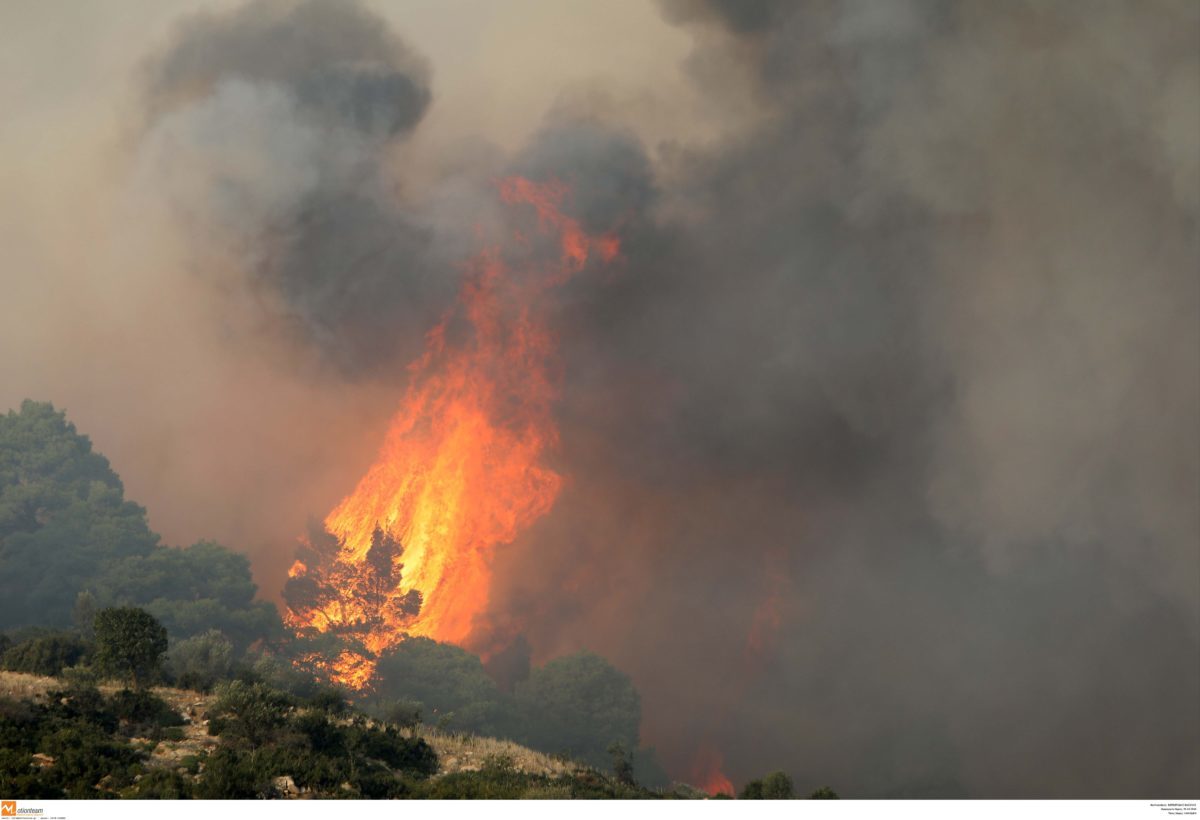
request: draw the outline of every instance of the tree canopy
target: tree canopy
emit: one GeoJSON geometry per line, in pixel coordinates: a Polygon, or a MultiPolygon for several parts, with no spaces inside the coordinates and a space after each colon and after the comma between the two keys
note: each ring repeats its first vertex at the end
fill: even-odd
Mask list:
{"type": "Polygon", "coordinates": [[[8,629],[31,624],[68,626],[77,595],[97,572],[110,561],[147,554],[157,547],[160,539],[148,527],[144,508],[124,499],[123,485],[104,457],[93,451],[89,438],[80,434],[53,405],[25,400],[19,410],[0,416],[0,575],[5,581],[5,605],[0,611],[0,628],[8,629]]]}
{"type": "Polygon", "coordinates": [[[441,722],[450,728],[496,734],[501,694],[484,669],[479,657],[458,647],[422,637],[411,637],[381,655],[377,667],[377,688],[381,695],[389,699],[419,702],[425,721],[433,723],[441,722]]]}
{"type": "Polygon", "coordinates": [[[93,593],[103,603],[141,606],[161,620],[174,639],[185,639],[215,628],[223,633],[240,651],[259,638],[277,636],[283,628],[273,604],[253,600],[257,589],[251,577],[249,560],[216,543],[205,541],[184,549],[164,548],[112,562],[93,581],[93,593]]]}
{"type": "Polygon", "coordinates": [[[528,679],[515,687],[515,698],[525,725],[525,740],[534,747],[553,752],[562,751],[597,766],[607,766],[610,762],[609,747],[617,742],[627,749],[637,749],[641,709],[640,698],[629,677],[598,655],[585,651],[553,660],[533,670],[528,679]]]}
{"type": "Polygon", "coordinates": [[[25,401],[19,410],[0,415],[0,578],[5,578],[5,605],[0,611],[0,631],[32,625],[66,627],[73,622],[86,634],[96,608],[137,605],[157,618],[177,641],[218,629],[239,653],[258,639],[277,637],[283,629],[274,605],[257,600],[248,559],[218,544],[205,540],[184,549],[161,547],[159,536],[149,529],[145,509],[125,499],[123,485],[106,458],[93,450],[92,443],[49,403],[25,401]]]}
{"type": "Polygon", "coordinates": [[[146,611],[133,607],[104,608],[95,616],[94,627],[96,647],[95,661],[100,670],[127,678],[140,687],[145,685],[160,671],[162,658],[168,647],[168,633],[161,623],[146,611]]]}

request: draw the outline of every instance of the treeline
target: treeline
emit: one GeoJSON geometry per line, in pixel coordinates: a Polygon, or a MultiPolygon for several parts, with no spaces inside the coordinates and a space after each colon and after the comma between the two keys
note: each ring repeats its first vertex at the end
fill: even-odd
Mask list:
{"type": "MultiPolygon", "coordinates": [[[[258,600],[246,558],[218,544],[204,541],[183,549],[165,546],[149,528],[144,509],[124,498],[123,485],[104,457],[50,404],[25,401],[20,410],[0,417],[0,576],[5,582],[6,606],[0,610],[0,666],[8,670],[60,677],[78,687],[114,671],[104,635],[113,612],[140,612],[151,621],[153,663],[143,664],[132,691],[145,701],[147,685],[161,683],[205,692],[219,690],[221,703],[251,695],[256,709],[274,710],[272,743],[244,733],[246,715],[222,723],[222,755],[209,770],[211,783],[224,765],[238,762],[224,795],[263,793],[263,777],[298,764],[277,759],[283,751],[334,749],[345,760],[383,736],[362,733],[368,714],[378,725],[410,730],[421,725],[502,738],[586,764],[608,779],[587,788],[667,787],[668,779],[651,750],[639,746],[640,698],[629,677],[597,655],[585,652],[531,667],[528,646],[520,640],[485,667],[478,657],[457,647],[422,638],[410,638],[380,656],[372,689],[356,699],[359,729],[316,730],[312,698],[330,697],[315,669],[304,665],[330,636],[297,637],[284,628],[273,604],[258,600]]],[[[499,764],[488,768],[486,788],[475,782],[473,796],[516,796],[516,788],[546,788],[499,764]]],[[[68,703],[90,703],[86,717],[100,727],[132,725],[122,706],[88,691],[65,698],[68,703]]],[[[39,720],[50,728],[84,719],[66,705],[17,708],[3,720],[39,720]]],[[[403,770],[403,787],[362,782],[353,788],[362,796],[398,796],[395,789],[418,794],[414,771],[403,770]]],[[[59,747],[40,730],[18,748],[59,747]]],[[[180,781],[155,773],[164,795],[183,788],[180,781]]],[[[328,761],[310,763],[331,778],[347,774],[328,761]]],[[[131,772],[131,758],[110,749],[112,765],[131,772]]],[[[354,776],[383,775],[364,760],[354,776]]],[[[11,779],[15,758],[0,760],[11,779]]]]}

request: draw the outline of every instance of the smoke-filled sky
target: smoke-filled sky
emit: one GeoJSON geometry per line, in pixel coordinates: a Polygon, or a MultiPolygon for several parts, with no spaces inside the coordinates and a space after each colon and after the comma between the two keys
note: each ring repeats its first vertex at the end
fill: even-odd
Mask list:
{"type": "Polygon", "coordinates": [[[55,401],[107,456],[172,544],[213,537],[251,555],[265,595],[274,596],[308,517],[325,515],[369,464],[425,333],[453,300],[466,257],[502,225],[492,180],[510,172],[571,185],[570,212],[590,230],[621,235],[622,263],[604,275],[577,277],[559,291],[551,313],[564,377],[554,466],[568,479],[554,511],[497,554],[488,628],[500,637],[525,633],[539,659],[588,646],[631,673],[644,698],[643,734],[677,778],[691,779],[716,753],[735,782],[783,768],[804,788],[827,784],[858,796],[1149,797],[1195,795],[1200,776],[1200,7],[1188,0],[1071,3],[899,0],[588,2],[121,2],[112,5],[12,2],[0,5],[0,408],[28,397],[55,401]]]}

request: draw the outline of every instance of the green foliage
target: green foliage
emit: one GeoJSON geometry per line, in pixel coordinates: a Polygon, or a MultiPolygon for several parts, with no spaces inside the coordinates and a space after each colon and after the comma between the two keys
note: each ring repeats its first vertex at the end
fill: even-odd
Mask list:
{"type": "Polygon", "coordinates": [[[218,630],[210,630],[201,634],[176,642],[168,649],[165,660],[165,669],[178,687],[208,692],[218,681],[229,678],[233,668],[233,644],[218,630]]]}
{"type": "Polygon", "coordinates": [[[259,746],[269,742],[284,725],[295,702],[293,697],[262,683],[246,683],[237,679],[220,685],[216,690],[217,697],[208,713],[209,722],[209,733],[228,739],[245,741],[248,745],[259,746]]]}
{"type": "MultiPolygon", "coordinates": [[[[163,728],[183,725],[184,721],[181,715],[166,702],[148,690],[130,690],[126,689],[118,692],[110,699],[111,709],[115,716],[122,721],[141,727],[154,727],[163,728]]],[[[145,734],[140,730],[137,734],[145,734]]]]}
{"type": "Polygon", "coordinates": [[[816,790],[810,795],[810,799],[839,799],[839,795],[832,789],[826,786],[816,790]]]}
{"type": "Polygon", "coordinates": [[[93,683],[70,684],[65,690],[51,693],[49,703],[44,709],[46,716],[54,720],[83,722],[99,728],[108,733],[117,731],[120,721],[111,704],[93,683]]]}
{"type": "Polygon", "coordinates": [[[67,626],[77,597],[86,584],[109,561],[148,553],[158,545],[158,537],[148,529],[144,509],[124,499],[122,484],[103,456],[93,452],[90,440],[80,434],[51,404],[25,401],[19,411],[0,416],[0,578],[5,579],[5,605],[0,611],[0,630],[34,623],[67,626]]]}
{"type": "Polygon", "coordinates": [[[358,723],[350,726],[348,746],[356,753],[366,758],[380,761],[389,767],[419,777],[427,777],[437,772],[438,762],[435,752],[423,739],[406,737],[393,727],[368,726],[358,723]]]}
{"type": "Polygon", "coordinates": [[[0,663],[5,670],[48,676],[59,676],[65,668],[72,667],[86,661],[92,650],[91,645],[76,634],[65,632],[53,632],[30,638],[12,646],[4,653],[0,663]]]}
{"type": "Polygon", "coordinates": [[[275,779],[287,775],[298,788],[326,794],[349,783],[352,796],[377,797],[401,797],[410,791],[406,778],[425,778],[437,771],[437,756],[422,738],[405,736],[394,727],[371,724],[362,714],[351,714],[341,695],[326,690],[300,709],[295,698],[259,682],[234,681],[218,687],[217,698],[210,712],[210,732],[221,737],[220,755],[207,761],[198,794],[202,796],[232,798],[269,795],[275,779]]]}
{"type": "MultiPolygon", "coordinates": [[[[302,698],[310,697],[320,691],[323,685],[316,677],[312,669],[301,669],[291,662],[286,654],[262,651],[246,659],[250,661],[249,667],[241,670],[237,676],[248,682],[262,682],[302,698]]],[[[296,646],[293,641],[292,657],[298,657],[303,650],[296,646]]]]}
{"type": "Polygon", "coordinates": [[[792,799],[796,797],[794,785],[790,777],[782,771],[774,771],[760,780],[753,780],[746,784],[739,795],[739,799],[792,799]]]}
{"type": "Polygon", "coordinates": [[[137,779],[134,785],[122,792],[122,797],[137,799],[189,799],[193,797],[194,788],[191,779],[173,770],[160,768],[153,770],[137,779]]]}
{"type": "Polygon", "coordinates": [[[485,671],[478,657],[456,646],[440,643],[424,637],[408,638],[381,656],[377,666],[377,691],[383,700],[402,700],[418,703],[425,718],[451,730],[470,731],[481,734],[497,734],[501,715],[501,694],[485,671]]]}
{"type": "Polygon", "coordinates": [[[0,631],[33,624],[64,627],[73,622],[88,637],[93,614],[102,606],[140,606],[160,620],[176,640],[218,629],[229,638],[237,654],[256,641],[281,636],[282,625],[273,604],[254,600],[255,590],[246,558],[206,541],[185,549],[161,548],[158,536],[149,529],[144,508],[123,499],[123,486],[105,458],[50,404],[25,401],[19,411],[0,415],[0,578],[5,579],[5,605],[0,611],[0,631]]]}
{"type": "Polygon", "coordinates": [[[594,772],[586,771],[552,778],[517,770],[510,761],[501,758],[487,761],[481,769],[476,771],[460,771],[413,785],[411,796],[423,799],[635,799],[658,798],[664,796],[637,787],[623,784],[594,772]]]}
{"type": "Polygon", "coordinates": [[[251,799],[277,796],[273,781],[273,775],[268,754],[259,750],[249,751],[222,746],[205,759],[203,773],[194,790],[195,797],[202,799],[251,799]]]}
{"type": "Polygon", "coordinates": [[[256,589],[247,559],[213,542],[201,542],[185,549],[163,548],[112,563],[93,581],[96,597],[104,602],[137,605],[145,608],[163,623],[174,638],[183,639],[217,630],[230,640],[237,653],[259,639],[279,637],[283,627],[273,604],[254,600],[256,589]]]}
{"type": "Polygon", "coordinates": [[[350,713],[350,705],[345,693],[340,689],[334,686],[322,686],[313,693],[305,698],[306,704],[309,708],[333,715],[341,716],[350,713]]]}
{"type": "Polygon", "coordinates": [[[641,713],[640,698],[629,678],[598,655],[587,651],[554,660],[532,671],[528,680],[517,685],[514,693],[524,729],[520,739],[537,749],[549,752],[564,752],[599,768],[609,763],[607,750],[612,743],[621,743],[627,749],[637,748],[641,713]]]}
{"type": "Polygon", "coordinates": [[[502,760],[490,760],[479,771],[460,771],[445,775],[425,785],[419,796],[425,799],[519,799],[533,789],[545,787],[549,782],[549,778],[529,774],[515,769],[510,762],[502,760]]]}
{"type": "Polygon", "coordinates": [[[102,783],[111,788],[120,788],[131,784],[139,769],[139,765],[144,755],[126,743],[114,739],[98,727],[88,723],[78,722],[46,734],[41,738],[40,750],[54,758],[54,765],[46,770],[44,777],[51,783],[62,788],[66,796],[73,799],[97,797],[97,785],[102,783]]]}
{"type": "Polygon", "coordinates": [[[160,671],[162,656],[168,648],[167,632],[160,622],[146,611],[133,607],[118,607],[100,610],[96,615],[94,625],[96,644],[95,664],[104,672],[124,677],[138,687],[148,684],[160,671]]]}
{"type": "Polygon", "coordinates": [[[418,701],[407,699],[398,699],[396,700],[385,700],[376,703],[372,713],[384,722],[404,728],[414,728],[421,724],[423,704],[418,701]]]}

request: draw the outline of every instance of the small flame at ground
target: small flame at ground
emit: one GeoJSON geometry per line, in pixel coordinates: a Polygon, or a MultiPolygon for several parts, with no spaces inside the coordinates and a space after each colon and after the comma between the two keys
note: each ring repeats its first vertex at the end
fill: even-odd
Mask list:
{"type": "Polygon", "coordinates": [[[323,520],[326,535],[316,533],[289,572],[287,624],[299,633],[333,633],[354,639],[363,651],[346,650],[328,662],[312,657],[309,662],[338,682],[357,689],[369,685],[375,655],[412,634],[467,645],[489,598],[492,553],[550,510],[563,482],[542,458],[559,440],[551,412],[557,393],[553,338],[538,316],[539,295],[582,269],[592,257],[608,263],[620,253],[616,236],[590,236],[559,208],[569,192],[561,183],[538,184],[517,176],[499,182],[500,197],[506,204],[533,206],[541,230],[557,239],[558,255],[552,263],[513,269],[498,248],[486,250],[473,259],[457,305],[428,335],[424,355],[410,366],[411,380],[377,458],[353,491],[323,520]]]}
{"type": "Polygon", "coordinates": [[[734,790],[732,782],[722,771],[724,762],[721,753],[712,744],[706,744],[698,748],[693,761],[691,778],[698,788],[711,795],[723,794],[734,796],[734,790]]]}

